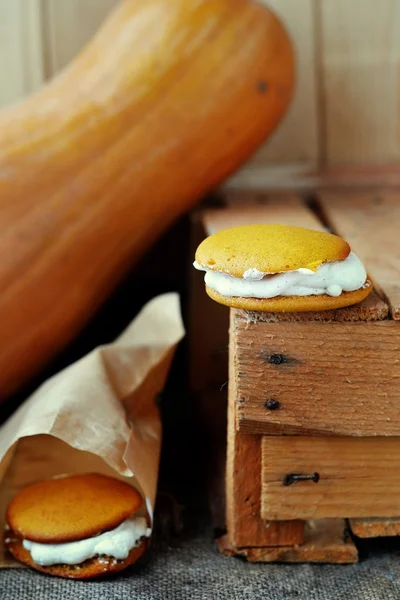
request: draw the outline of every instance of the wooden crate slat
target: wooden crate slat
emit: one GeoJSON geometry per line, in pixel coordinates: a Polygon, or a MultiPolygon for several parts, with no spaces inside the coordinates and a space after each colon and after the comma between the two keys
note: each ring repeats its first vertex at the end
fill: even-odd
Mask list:
{"type": "Polygon", "coordinates": [[[232,190],[224,194],[225,205],[221,207],[202,211],[206,232],[211,234],[223,229],[247,224],[260,223],[277,223],[300,226],[324,231],[324,226],[314,213],[308,208],[302,198],[295,194],[269,194],[262,191],[250,190],[232,190]]]}
{"type": "Polygon", "coordinates": [[[287,29],[295,48],[297,56],[301,56],[296,65],[296,88],[293,100],[285,117],[277,129],[246,166],[245,170],[255,165],[264,168],[272,163],[295,163],[299,162],[310,167],[317,166],[320,150],[319,114],[318,97],[318,75],[316,65],[316,53],[315,4],[314,0],[261,0],[279,16],[287,29]]]}
{"type": "Polygon", "coordinates": [[[228,555],[241,554],[251,562],[277,562],[300,563],[304,562],[315,563],[325,563],[350,564],[358,561],[358,554],[356,546],[346,533],[345,521],[341,519],[328,519],[306,522],[304,544],[293,547],[258,547],[244,548],[239,552],[229,546],[229,538],[222,538],[219,542],[220,551],[228,555]]]}
{"type": "Polygon", "coordinates": [[[228,430],[226,476],[226,521],[230,542],[233,547],[238,548],[249,545],[254,546],[283,546],[299,544],[303,542],[304,530],[304,523],[296,520],[283,522],[267,522],[261,518],[260,512],[261,504],[261,437],[255,436],[243,435],[237,432],[235,407],[236,403],[235,381],[233,375],[235,369],[234,360],[235,351],[231,344],[230,355],[230,376],[228,410],[228,430]]]}
{"type": "Polygon", "coordinates": [[[323,104],[323,126],[324,135],[322,160],[327,164],[375,164],[396,163],[400,152],[399,123],[399,107],[400,24],[400,14],[399,3],[394,0],[382,0],[378,3],[359,0],[322,0],[315,3],[318,15],[319,39],[318,55],[320,63],[322,94],[320,99],[323,104]]]}
{"type": "Polygon", "coordinates": [[[362,165],[357,166],[344,164],[336,166],[327,166],[322,169],[310,169],[307,165],[297,164],[287,164],[277,165],[269,164],[249,166],[241,170],[223,184],[223,188],[227,191],[245,188],[273,193],[292,191],[296,193],[303,191],[307,193],[332,189],[346,191],[363,189],[368,192],[372,189],[385,188],[400,188],[400,172],[398,165],[394,164],[362,165]]]}
{"type": "Polygon", "coordinates": [[[241,318],[241,311],[232,311],[231,338],[235,346],[236,356],[236,370],[233,376],[236,380],[238,429],[245,433],[258,434],[344,435],[353,436],[398,436],[400,431],[400,329],[394,321],[359,323],[296,323],[284,322],[276,323],[252,322],[241,318]],[[267,410],[265,403],[271,399],[280,402],[279,410],[267,410]]]}
{"type": "Polygon", "coordinates": [[[281,519],[300,518],[304,519],[382,517],[400,517],[400,438],[326,438],[291,436],[265,436],[262,440],[262,491],[261,514],[264,519],[281,519]],[[309,475],[317,472],[320,477],[319,482],[305,481],[284,485],[285,476],[292,473],[309,475]]]}
{"type": "Polygon", "coordinates": [[[45,18],[43,20],[44,39],[47,45],[46,51],[47,61],[47,74],[49,78],[53,77],[67,65],[81,50],[94,35],[110,12],[117,4],[117,0],[73,0],[62,1],[56,0],[42,0],[45,18]]]}
{"type": "Polygon", "coordinates": [[[398,536],[400,535],[400,519],[392,518],[381,519],[377,518],[371,518],[367,519],[349,519],[349,525],[354,535],[361,538],[368,538],[398,536]]]}
{"type": "Polygon", "coordinates": [[[400,320],[400,257],[399,242],[400,204],[400,191],[392,190],[388,190],[380,192],[340,193],[328,192],[320,194],[320,201],[325,214],[335,231],[347,239],[354,250],[365,263],[372,277],[385,294],[391,308],[393,319],[400,320]]]}
{"type": "Polygon", "coordinates": [[[44,52],[42,34],[42,5],[40,0],[11,0],[0,0],[0,109],[22,99],[27,95],[37,90],[42,86],[44,79],[44,52]]]}

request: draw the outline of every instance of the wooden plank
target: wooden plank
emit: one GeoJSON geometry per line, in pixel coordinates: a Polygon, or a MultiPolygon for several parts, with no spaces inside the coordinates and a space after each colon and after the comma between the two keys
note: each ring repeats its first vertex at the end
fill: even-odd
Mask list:
{"type": "Polygon", "coordinates": [[[400,221],[400,191],[388,190],[380,192],[338,194],[333,192],[320,194],[320,202],[327,219],[335,230],[346,238],[356,252],[365,263],[372,277],[385,294],[391,308],[392,318],[400,321],[400,262],[398,225],[400,221]]]}
{"type": "Polygon", "coordinates": [[[240,189],[227,192],[224,196],[225,205],[219,208],[209,209],[203,213],[202,219],[207,233],[209,235],[226,228],[255,223],[281,223],[289,225],[296,225],[319,230],[323,230],[324,226],[314,213],[308,208],[302,198],[295,194],[269,194],[262,191],[240,189]]]}
{"type": "Polygon", "coordinates": [[[237,414],[239,431],[255,434],[345,435],[352,436],[398,436],[400,429],[400,353],[400,328],[392,320],[373,323],[286,323],[252,323],[239,317],[233,312],[231,328],[236,352],[236,371],[233,375],[236,381],[238,399],[237,414]],[[270,399],[279,402],[279,410],[269,410],[266,404],[270,399]]]}
{"type": "Polygon", "coordinates": [[[340,518],[400,517],[400,504],[398,500],[400,489],[400,438],[327,438],[292,436],[263,436],[262,441],[262,491],[261,512],[262,518],[279,520],[292,518],[309,519],[340,518]],[[284,482],[289,474],[309,475],[314,473],[319,473],[319,481],[307,480],[285,485],[284,482]]]}
{"type": "Polygon", "coordinates": [[[319,156],[319,122],[317,94],[318,89],[315,51],[314,0],[261,0],[266,4],[280,17],[290,36],[298,59],[296,67],[296,86],[293,100],[286,116],[275,132],[249,163],[245,170],[258,166],[262,168],[271,163],[299,163],[316,166],[319,156]]]}
{"type": "Polygon", "coordinates": [[[399,106],[400,94],[400,3],[396,0],[382,0],[378,3],[361,0],[325,0],[316,3],[320,31],[318,55],[321,61],[322,80],[325,118],[323,126],[325,133],[325,159],[328,164],[386,163],[397,162],[400,151],[400,138],[398,134],[400,122],[399,106]]]}
{"type": "Polygon", "coordinates": [[[0,0],[0,109],[23,98],[40,87],[44,81],[43,53],[41,31],[41,20],[42,16],[40,0],[11,0],[0,0]]]}
{"type": "Polygon", "coordinates": [[[350,564],[358,562],[358,554],[356,546],[351,539],[346,533],[345,521],[341,519],[324,520],[310,521],[306,523],[304,544],[294,548],[252,548],[248,550],[247,557],[250,562],[269,562],[308,563],[350,564]]]}
{"type": "Polygon", "coordinates": [[[400,188],[400,170],[397,164],[383,165],[353,165],[325,166],[319,170],[300,164],[286,164],[278,165],[271,164],[269,165],[250,165],[238,172],[223,184],[221,189],[227,191],[246,188],[256,190],[262,190],[266,193],[300,192],[313,194],[317,191],[326,190],[368,190],[380,188],[400,188]]]}
{"type": "Polygon", "coordinates": [[[241,549],[239,552],[229,545],[229,540],[225,537],[218,540],[218,545],[221,552],[230,556],[239,554],[246,557],[251,562],[273,562],[296,563],[327,563],[348,564],[358,562],[358,553],[356,547],[346,532],[344,520],[331,519],[307,522],[305,528],[305,536],[303,545],[292,547],[279,547],[275,548],[267,547],[241,549]]]}
{"type": "Polygon", "coordinates": [[[228,409],[228,432],[226,478],[226,506],[227,514],[226,519],[228,535],[232,546],[238,548],[248,546],[285,546],[302,543],[303,539],[304,524],[300,521],[272,522],[265,522],[260,516],[261,488],[261,438],[256,436],[242,435],[237,432],[235,411],[236,399],[235,380],[233,376],[235,368],[234,361],[235,352],[234,344],[231,344],[230,357],[230,375],[228,409]]]}
{"type": "Polygon", "coordinates": [[[367,519],[350,519],[349,523],[352,533],[358,537],[365,538],[400,536],[400,519],[390,518],[383,519],[375,518],[371,518],[367,519]]]}
{"type": "Polygon", "coordinates": [[[70,0],[43,0],[44,6],[44,37],[46,44],[47,77],[52,77],[71,61],[96,32],[112,8],[117,4],[117,0],[70,0]]]}

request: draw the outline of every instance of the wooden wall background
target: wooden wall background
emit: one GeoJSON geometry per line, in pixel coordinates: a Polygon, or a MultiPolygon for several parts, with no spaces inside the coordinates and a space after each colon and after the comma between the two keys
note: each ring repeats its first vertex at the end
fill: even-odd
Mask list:
{"type": "MultiPolygon", "coordinates": [[[[289,30],[297,52],[298,78],[295,98],[285,122],[235,179],[241,182],[262,177],[268,170],[312,171],[319,167],[334,167],[338,165],[398,164],[400,155],[400,0],[265,0],[281,17],[289,30]]],[[[36,89],[56,73],[73,57],[96,30],[117,0],[0,0],[0,106],[4,106],[21,98],[36,89]]]]}

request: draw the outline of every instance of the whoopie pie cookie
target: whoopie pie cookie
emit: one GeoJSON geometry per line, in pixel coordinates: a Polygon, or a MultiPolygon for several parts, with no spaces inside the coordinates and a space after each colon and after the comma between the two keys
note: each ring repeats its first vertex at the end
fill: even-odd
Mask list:
{"type": "Polygon", "coordinates": [[[263,224],[241,226],[220,231],[206,238],[199,246],[196,252],[194,267],[205,272],[206,293],[214,300],[227,306],[253,311],[278,312],[294,312],[321,311],[345,307],[361,302],[371,293],[373,286],[364,266],[345,240],[334,234],[299,227],[276,224],[263,224]]]}
{"type": "Polygon", "coordinates": [[[144,502],[138,491],[124,481],[96,473],[87,473],[53,478],[35,483],[24,488],[11,500],[6,513],[5,547],[18,561],[41,572],[62,577],[78,579],[90,579],[115,573],[136,562],[146,548],[151,531],[145,517],[135,515],[144,502]]]}

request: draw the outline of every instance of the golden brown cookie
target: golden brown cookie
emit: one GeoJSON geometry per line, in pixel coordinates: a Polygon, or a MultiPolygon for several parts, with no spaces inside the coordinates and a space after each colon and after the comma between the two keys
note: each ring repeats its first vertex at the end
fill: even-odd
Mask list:
{"type": "Polygon", "coordinates": [[[346,259],[350,252],[350,245],[339,237],[329,233],[311,230],[299,227],[274,224],[261,224],[259,225],[246,225],[220,231],[205,239],[198,247],[195,258],[198,264],[211,270],[226,273],[239,278],[249,269],[254,269],[266,273],[278,273],[305,268],[315,271],[322,263],[346,259]]]}
{"type": "Polygon", "coordinates": [[[20,537],[42,543],[62,543],[85,539],[115,528],[140,508],[142,501],[140,494],[131,486],[120,480],[94,473],[50,479],[36,483],[21,490],[12,500],[7,508],[6,519],[12,531],[20,537]]]}
{"type": "Polygon", "coordinates": [[[299,312],[322,311],[346,307],[360,302],[371,293],[373,286],[361,262],[345,240],[333,234],[299,227],[277,224],[258,224],[235,227],[218,232],[205,239],[197,248],[195,268],[206,271],[206,293],[217,302],[230,307],[253,311],[276,312],[299,312]]]}
{"type": "Polygon", "coordinates": [[[23,547],[21,539],[12,536],[11,532],[6,532],[5,537],[5,545],[7,549],[18,561],[27,566],[44,573],[65,578],[82,579],[91,579],[108,576],[127,568],[138,560],[145,550],[148,544],[146,539],[141,545],[133,548],[127,558],[123,560],[117,560],[110,557],[96,557],[88,560],[78,565],[56,565],[42,566],[35,563],[32,558],[30,552],[23,547]]]}
{"type": "Polygon", "coordinates": [[[141,496],[134,488],[121,480],[95,473],[59,477],[36,483],[21,490],[9,504],[6,514],[7,524],[4,539],[5,547],[20,562],[39,571],[52,575],[78,579],[88,579],[108,575],[124,569],[135,562],[147,547],[150,530],[146,523],[147,519],[134,515],[143,503],[141,496]],[[76,565],[65,564],[76,561],[76,565]]]}
{"type": "Polygon", "coordinates": [[[214,290],[206,286],[206,290],[209,297],[219,303],[233,308],[237,308],[250,311],[275,312],[309,312],[342,308],[356,304],[362,301],[369,295],[373,288],[371,280],[369,278],[365,287],[353,292],[344,292],[338,297],[332,297],[327,295],[309,296],[280,296],[273,298],[260,299],[256,298],[230,297],[225,297],[214,290]]]}

